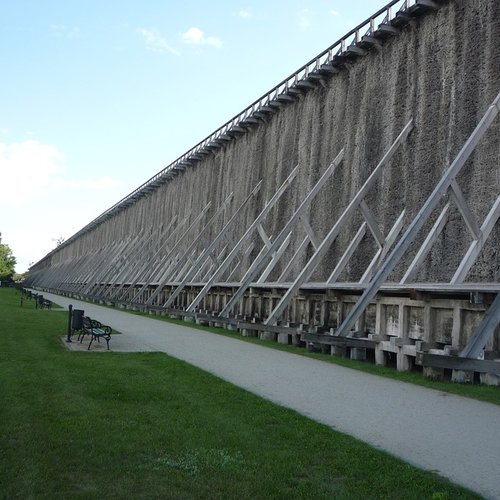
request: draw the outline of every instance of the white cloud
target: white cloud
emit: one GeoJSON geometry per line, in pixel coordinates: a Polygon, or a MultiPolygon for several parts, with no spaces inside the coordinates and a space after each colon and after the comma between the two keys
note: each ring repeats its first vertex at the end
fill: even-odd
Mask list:
{"type": "Polygon", "coordinates": [[[336,16],[335,17],[340,15],[340,12],[335,10],[331,10],[330,13],[332,16],[336,16]]]}
{"type": "Polygon", "coordinates": [[[157,30],[151,29],[140,28],[136,31],[141,34],[146,43],[147,48],[153,52],[162,53],[170,53],[179,56],[180,52],[174,48],[169,45],[167,41],[157,30]]]}
{"type": "Polygon", "coordinates": [[[218,48],[222,47],[222,42],[220,38],[212,36],[205,36],[202,30],[196,27],[191,27],[187,31],[181,35],[183,40],[186,44],[195,45],[207,45],[212,46],[218,48]]]}
{"type": "Polygon", "coordinates": [[[101,191],[105,190],[112,189],[119,186],[120,182],[107,176],[104,176],[94,180],[76,180],[76,181],[60,179],[55,179],[52,186],[56,189],[73,189],[93,191],[101,191]]]}
{"type": "Polygon", "coordinates": [[[54,24],[49,27],[51,31],[54,36],[62,38],[74,39],[80,37],[80,28],[76,26],[74,27],[70,27],[63,25],[54,25],[54,24]]]}
{"type": "Polygon", "coordinates": [[[80,180],[68,179],[64,178],[65,170],[63,164],[64,156],[56,147],[41,143],[35,140],[28,140],[22,143],[6,144],[0,143],[0,173],[2,184],[10,188],[2,191],[1,202],[17,202],[25,204],[36,201],[44,197],[51,196],[58,191],[72,189],[90,191],[112,189],[119,185],[119,181],[105,176],[95,179],[86,179],[80,180]]]}
{"type": "Polygon", "coordinates": [[[28,199],[36,199],[42,196],[47,190],[50,184],[52,176],[63,171],[59,164],[63,159],[63,155],[53,146],[42,144],[35,140],[29,140],[22,143],[6,144],[0,144],[0,174],[4,185],[10,188],[3,190],[2,200],[16,201],[21,198],[28,199]]]}
{"type": "Polygon", "coordinates": [[[239,10],[235,15],[240,18],[245,19],[253,18],[253,14],[247,10],[239,10]]]}
{"type": "Polygon", "coordinates": [[[32,139],[23,142],[10,144],[0,143],[0,177],[3,189],[0,195],[0,230],[3,242],[11,247],[18,263],[16,267],[18,272],[26,271],[29,263],[40,259],[55,247],[54,240],[63,235],[66,239],[110,206],[117,195],[120,182],[107,176],[92,179],[86,178],[80,179],[71,178],[69,169],[64,169],[64,155],[55,147],[32,139]]]}
{"type": "Polygon", "coordinates": [[[298,17],[299,25],[300,29],[304,31],[309,29],[311,27],[312,23],[312,14],[310,10],[308,9],[303,9],[299,12],[298,17]]]}

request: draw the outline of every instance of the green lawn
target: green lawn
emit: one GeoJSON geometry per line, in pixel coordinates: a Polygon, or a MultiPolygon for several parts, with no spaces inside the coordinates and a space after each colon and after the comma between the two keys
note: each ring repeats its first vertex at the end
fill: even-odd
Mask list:
{"type": "Polygon", "coordinates": [[[19,307],[19,297],[13,289],[0,289],[0,499],[135,498],[252,498],[411,498],[479,498],[431,473],[425,473],[386,454],[235,387],[187,364],[159,353],[69,352],[58,338],[65,333],[67,315],[61,311],[35,310],[31,303],[19,307]]]}

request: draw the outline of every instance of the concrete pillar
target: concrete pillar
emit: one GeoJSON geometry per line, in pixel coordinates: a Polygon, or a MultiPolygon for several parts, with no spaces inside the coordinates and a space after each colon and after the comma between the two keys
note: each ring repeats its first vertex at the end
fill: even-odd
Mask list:
{"type": "MultiPolygon", "coordinates": [[[[408,343],[409,331],[409,323],[408,319],[409,311],[409,307],[402,304],[399,307],[399,337],[408,343]]],[[[397,349],[396,357],[397,371],[410,371],[412,366],[412,361],[409,356],[405,355],[403,345],[397,349]]]]}
{"type": "Polygon", "coordinates": [[[290,335],[285,333],[279,333],[277,337],[277,339],[278,343],[286,345],[288,345],[291,343],[290,340],[290,335]]]}
{"type": "Polygon", "coordinates": [[[462,383],[473,384],[474,382],[474,372],[470,371],[460,370],[452,370],[452,374],[451,381],[457,383],[462,383]]]}
{"type": "Polygon", "coordinates": [[[337,356],[343,357],[347,357],[347,350],[345,347],[337,346],[331,346],[331,354],[337,356]]]}
{"type": "Polygon", "coordinates": [[[379,341],[375,347],[375,363],[378,365],[385,366],[387,363],[387,357],[382,345],[381,339],[387,338],[386,333],[386,321],[385,308],[380,302],[376,302],[376,309],[375,332],[378,337],[379,341]]]}
{"type": "Polygon", "coordinates": [[[247,337],[258,337],[258,332],[255,330],[245,329],[240,329],[242,330],[240,332],[242,336],[247,337]]]}
{"type": "Polygon", "coordinates": [[[387,359],[386,354],[382,347],[382,343],[381,345],[380,343],[375,346],[375,362],[377,365],[384,366],[387,364],[387,359]]]}
{"type": "Polygon", "coordinates": [[[424,377],[434,380],[443,380],[444,376],[444,369],[440,368],[428,367],[423,367],[423,373],[424,377]]]}
{"type": "Polygon", "coordinates": [[[412,357],[408,356],[403,353],[403,346],[398,349],[396,361],[397,365],[397,371],[410,371],[412,367],[412,357]]]}
{"type": "Polygon", "coordinates": [[[260,332],[259,338],[263,340],[271,340],[275,342],[277,341],[277,335],[275,332],[271,332],[263,331],[264,332],[260,332]]]}
{"type": "Polygon", "coordinates": [[[480,376],[480,383],[486,385],[496,386],[500,386],[500,376],[498,375],[485,373],[481,373],[480,376]]]}
{"type": "Polygon", "coordinates": [[[350,351],[350,359],[355,360],[360,360],[365,361],[366,359],[366,348],[351,348],[350,351]]]}

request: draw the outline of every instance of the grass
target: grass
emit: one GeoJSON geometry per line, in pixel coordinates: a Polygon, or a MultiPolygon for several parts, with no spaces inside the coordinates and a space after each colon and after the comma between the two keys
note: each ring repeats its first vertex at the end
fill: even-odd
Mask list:
{"type": "MultiPolygon", "coordinates": [[[[243,337],[237,332],[215,327],[205,326],[157,315],[157,319],[180,325],[198,329],[252,343],[263,345],[267,347],[308,357],[358,370],[375,375],[389,378],[403,382],[410,383],[460,396],[500,405],[500,387],[475,384],[466,384],[435,380],[423,376],[421,371],[403,372],[398,372],[395,368],[376,365],[368,361],[359,361],[332,355],[306,351],[304,348],[291,345],[285,345],[274,342],[253,337],[243,337]]],[[[128,310],[120,310],[127,313],[151,317],[148,313],[128,310]]]]}
{"type": "Polygon", "coordinates": [[[29,303],[19,308],[19,297],[13,289],[0,289],[0,498],[86,499],[103,498],[239,498],[325,498],[454,499],[479,497],[431,473],[419,470],[389,455],[249,393],[189,365],[160,353],[69,352],[58,338],[64,335],[67,315],[58,311],[36,310],[29,303]]]}

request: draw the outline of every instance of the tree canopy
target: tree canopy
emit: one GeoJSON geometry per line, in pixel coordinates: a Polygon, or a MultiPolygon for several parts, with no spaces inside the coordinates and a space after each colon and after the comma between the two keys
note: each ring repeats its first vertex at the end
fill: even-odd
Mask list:
{"type": "Polygon", "coordinates": [[[2,243],[1,236],[0,232],[0,280],[11,279],[15,271],[16,259],[13,254],[12,251],[8,245],[2,243]]]}

